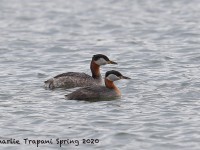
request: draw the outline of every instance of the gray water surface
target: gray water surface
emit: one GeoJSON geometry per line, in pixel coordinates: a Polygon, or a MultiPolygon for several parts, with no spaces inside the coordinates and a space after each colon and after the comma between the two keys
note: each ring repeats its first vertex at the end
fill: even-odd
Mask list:
{"type": "Polygon", "coordinates": [[[198,0],[123,0],[105,0],[101,1],[85,0],[62,0],[50,1],[36,0],[32,1],[24,0],[0,0],[0,139],[7,139],[12,138],[20,140],[21,145],[11,144],[0,144],[1,149],[18,150],[32,150],[69,149],[134,150],[170,150],[174,149],[189,150],[196,150],[200,148],[200,81],[199,77],[200,71],[200,4],[198,0]],[[111,65],[103,66],[101,70],[103,76],[107,70],[115,69],[132,78],[131,80],[122,80],[115,83],[122,92],[122,98],[118,100],[89,103],[89,102],[64,100],[64,96],[74,90],[45,90],[42,84],[45,80],[60,73],[71,71],[90,73],[89,65],[92,55],[99,53],[105,54],[111,59],[118,62],[118,65],[111,65]],[[45,144],[37,146],[33,144],[25,144],[23,138],[38,140],[53,140],[53,144],[45,144]],[[55,142],[57,138],[62,139],[79,140],[81,145],[70,144],[62,145],[61,149],[55,142]],[[99,143],[91,144],[83,144],[81,139],[98,139],[99,143]]]}

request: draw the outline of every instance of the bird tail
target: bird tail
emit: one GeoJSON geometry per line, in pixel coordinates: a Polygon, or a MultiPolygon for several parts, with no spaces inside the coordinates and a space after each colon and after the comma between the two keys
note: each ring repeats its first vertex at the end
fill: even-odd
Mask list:
{"type": "Polygon", "coordinates": [[[53,89],[55,86],[54,87],[54,82],[53,78],[51,79],[50,79],[44,82],[45,84],[45,88],[53,89]]]}

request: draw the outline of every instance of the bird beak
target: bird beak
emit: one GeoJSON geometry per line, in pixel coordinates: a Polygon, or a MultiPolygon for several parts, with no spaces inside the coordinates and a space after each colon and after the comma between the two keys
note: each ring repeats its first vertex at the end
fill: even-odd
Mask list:
{"type": "Polygon", "coordinates": [[[132,79],[130,78],[125,76],[121,76],[121,79],[132,79]]]}
{"type": "Polygon", "coordinates": [[[118,64],[116,62],[110,60],[109,59],[108,64],[118,64]]]}

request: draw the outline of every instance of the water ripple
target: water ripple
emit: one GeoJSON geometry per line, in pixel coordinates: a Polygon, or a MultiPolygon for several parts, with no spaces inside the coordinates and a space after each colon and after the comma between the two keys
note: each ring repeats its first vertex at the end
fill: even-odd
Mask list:
{"type": "MultiPolygon", "coordinates": [[[[37,0],[30,2],[23,0],[12,0],[8,1],[2,0],[0,7],[2,13],[0,25],[0,97],[1,139],[17,138],[22,142],[24,138],[37,139],[77,139],[90,138],[101,140],[96,144],[82,144],[78,146],[83,149],[146,149],[150,150],[161,149],[171,149],[194,150],[199,149],[200,129],[199,108],[199,90],[200,84],[199,77],[200,43],[199,20],[199,12],[200,6],[197,0],[187,1],[179,1],[149,0],[145,1],[137,0],[133,1],[127,0],[123,1],[94,1],[88,0],[84,1],[76,0],[72,2],[63,0],[53,1],[45,1],[37,0]],[[122,98],[114,101],[93,102],[66,101],[63,96],[75,89],[65,90],[45,90],[42,83],[47,79],[60,73],[71,71],[76,71],[90,73],[89,66],[92,54],[102,53],[107,55],[119,64],[115,66],[103,66],[101,70],[102,74],[111,69],[115,69],[132,78],[128,81],[120,81],[116,83],[122,93],[122,98]]],[[[1,145],[2,149],[36,149],[35,145],[1,145]]],[[[39,146],[43,149],[59,149],[57,144],[39,146]]],[[[73,149],[78,147],[72,145],[63,145],[63,149],[73,149]]]]}

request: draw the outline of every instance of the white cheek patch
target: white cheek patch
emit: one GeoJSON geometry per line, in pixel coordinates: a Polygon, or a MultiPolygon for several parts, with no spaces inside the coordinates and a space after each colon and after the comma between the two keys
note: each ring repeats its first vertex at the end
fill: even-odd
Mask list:
{"type": "Polygon", "coordinates": [[[114,81],[119,80],[121,79],[117,76],[113,74],[111,74],[106,77],[106,78],[111,81],[114,81]]]}
{"type": "Polygon", "coordinates": [[[107,61],[105,59],[101,58],[96,61],[94,62],[100,66],[101,65],[106,65],[107,63],[107,61]]]}

